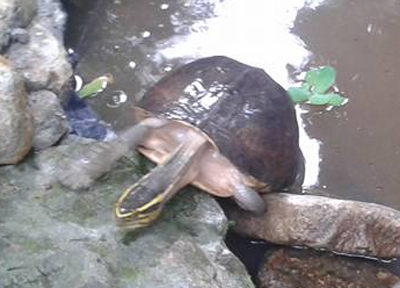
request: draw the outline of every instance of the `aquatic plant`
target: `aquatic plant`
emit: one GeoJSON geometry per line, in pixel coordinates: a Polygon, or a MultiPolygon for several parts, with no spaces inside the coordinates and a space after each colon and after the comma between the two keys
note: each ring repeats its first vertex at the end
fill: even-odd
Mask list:
{"type": "Polygon", "coordinates": [[[79,90],[78,94],[80,98],[93,97],[104,90],[107,86],[109,84],[110,84],[114,82],[113,76],[111,74],[107,74],[96,78],[89,83],[85,85],[79,90]]]}
{"type": "Polygon", "coordinates": [[[305,79],[302,83],[300,87],[291,87],[288,89],[288,93],[294,103],[302,103],[304,102],[311,105],[344,106],[348,101],[348,99],[335,92],[333,88],[335,83],[336,77],[336,70],[331,66],[322,66],[324,67],[315,68],[311,69],[306,72],[305,79]]]}

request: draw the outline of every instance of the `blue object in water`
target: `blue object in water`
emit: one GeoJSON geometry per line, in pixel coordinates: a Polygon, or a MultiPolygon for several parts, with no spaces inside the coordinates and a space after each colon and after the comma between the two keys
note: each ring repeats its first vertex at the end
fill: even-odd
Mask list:
{"type": "Polygon", "coordinates": [[[67,117],[69,123],[71,128],[71,134],[75,134],[82,137],[95,139],[98,140],[104,140],[111,131],[105,124],[104,122],[100,120],[96,112],[90,107],[81,99],[79,97],[75,91],[69,91],[65,103],[62,105],[67,117]]]}

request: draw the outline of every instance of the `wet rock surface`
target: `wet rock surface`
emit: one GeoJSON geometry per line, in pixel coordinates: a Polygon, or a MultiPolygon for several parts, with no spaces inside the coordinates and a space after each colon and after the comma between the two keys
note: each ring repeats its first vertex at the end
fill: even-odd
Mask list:
{"type": "Polygon", "coordinates": [[[286,249],[282,248],[274,252],[264,260],[265,262],[258,275],[259,288],[360,288],[391,288],[400,281],[400,278],[394,275],[385,269],[377,267],[376,263],[364,259],[360,259],[338,256],[328,253],[318,252],[311,250],[304,250],[286,249]]]}
{"type": "MultiPolygon", "coordinates": [[[[9,45],[3,49],[7,58],[11,59],[19,72],[22,74],[30,90],[48,89],[58,91],[70,77],[72,72],[69,64],[66,58],[66,53],[63,44],[63,38],[64,26],[66,19],[66,15],[62,9],[60,2],[55,0],[19,0],[21,1],[6,0],[2,5],[8,7],[7,16],[8,21],[3,24],[9,27],[7,35],[14,35],[17,41],[9,41],[9,45]]],[[[7,39],[5,35],[2,39],[7,39]]]]}
{"type": "Polygon", "coordinates": [[[67,60],[66,53],[63,44],[55,35],[55,34],[42,23],[38,21],[33,24],[29,30],[30,41],[26,44],[17,43],[11,47],[7,55],[15,64],[16,68],[23,76],[29,90],[36,90],[47,89],[58,93],[72,75],[71,67],[67,60]]]}
{"type": "Polygon", "coordinates": [[[1,121],[0,128],[0,164],[14,164],[20,161],[29,151],[31,147],[33,139],[33,127],[31,113],[27,101],[27,97],[22,80],[12,67],[12,63],[4,58],[0,55],[0,117],[1,121]]]}
{"type": "Polygon", "coordinates": [[[4,50],[11,44],[14,42],[18,42],[21,40],[20,35],[22,33],[26,35],[25,27],[28,26],[36,14],[37,12],[37,2],[30,0],[4,0],[0,2],[0,52],[4,50]]]}
{"type": "Polygon", "coordinates": [[[0,115],[2,120],[0,124],[0,137],[2,141],[0,151],[0,164],[14,164],[21,160],[30,150],[33,145],[37,149],[42,149],[52,145],[66,132],[67,125],[58,102],[58,95],[52,94],[50,97],[50,90],[58,94],[67,82],[72,74],[71,66],[68,62],[63,44],[63,35],[66,16],[62,9],[60,2],[55,0],[5,0],[0,2],[0,53],[2,54],[0,80],[1,86],[0,115]]]}
{"type": "Polygon", "coordinates": [[[57,142],[68,130],[68,123],[64,112],[55,93],[47,90],[35,91],[29,95],[29,103],[33,116],[35,129],[34,134],[33,145],[35,149],[43,149],[51,146],[57,142]]]}
{"type": "Polygon", "coordinates": [[[235,228],[237,232],[253,238],[263,239],[273,243],[294,246],[303,246],[349,254],[381,258],[395,258],[400,257],[400,212],[382,205],[353,201],[341,200],[320,196],[287,194],[283,193],[271,193],[263,196],[266,206],[266,211],[263,215],[257,216],[239,211],[235,211],[227,214],[236,222],[235,228]]]}
{"type": "Polygon", "coordinates": [[[182,191],[179,196],[169,203],[161,219],[150,228],[130,233],[123,233],[116,228],[113,210],[116,199],[121,192],[137,180],[139,176],[135,173],[144,168],[137,160],[121,161],[108,177],[103,178],[88,190],[79,192],[70,191],[57,185],[44,185],[37,179],[39,171],[30,159],[25,163],[14,167],[0,167],[0,248],[0,287],[177,287],[253,287],[243,265],[226,247],[223,240],[227,227],[227,220],[222,211],[213,199],[206,194],[196,191],[182,191]]]}

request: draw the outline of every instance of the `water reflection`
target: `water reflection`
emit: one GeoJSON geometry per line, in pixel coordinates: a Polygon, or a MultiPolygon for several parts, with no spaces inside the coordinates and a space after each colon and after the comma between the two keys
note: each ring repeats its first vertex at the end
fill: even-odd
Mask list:
{"type": "Polygon", "coordinates": [[[154,60],[160,59],[167,60],[185,57],[189,59],[215,55],[225,55],[251,65],[263,68],[276,80],[285,87],[289,85],[287,65],[299,68],[308,61],[309,53],[301,40],[290,32],[298,10],[306,6],[314,9],[324,1],[310,1],[300,0],[284,1],[232,0],[230,1],[192,1],[190,6],[178,10],[171,15],[171,22],[174,28],[175,35],[163,41],[158,41],[154,60]]]}

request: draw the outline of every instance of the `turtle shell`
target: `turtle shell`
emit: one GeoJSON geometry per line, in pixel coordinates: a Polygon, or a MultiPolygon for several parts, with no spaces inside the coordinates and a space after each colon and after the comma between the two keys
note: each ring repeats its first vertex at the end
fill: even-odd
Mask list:
{"type": "Polygon", "coordinates": [[[221,55],[197,60],[178,68],[162,79],[145,94],[139,106],[154,115],[162,115],[167,118],[186,122],[197,127],[209,136],[219,148],[221,153],[226,157],[244,174],[253,176],[259,181],[267,183],[272,190],[280,190],[290,187],[295,181],[302,158],[298,138],[298,126],[294,108],[291,100],[284,89],[261,69],[249,66],[221,55]]]}

